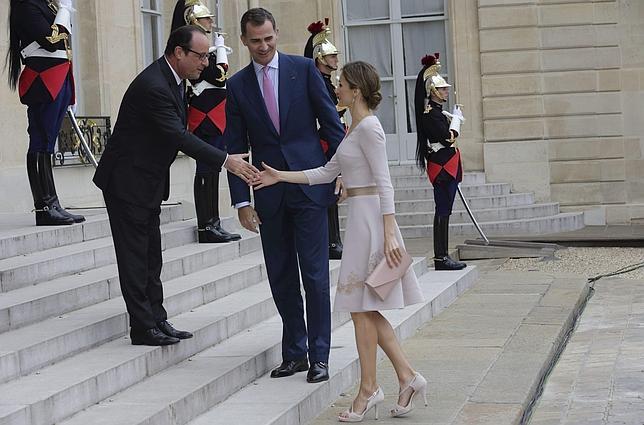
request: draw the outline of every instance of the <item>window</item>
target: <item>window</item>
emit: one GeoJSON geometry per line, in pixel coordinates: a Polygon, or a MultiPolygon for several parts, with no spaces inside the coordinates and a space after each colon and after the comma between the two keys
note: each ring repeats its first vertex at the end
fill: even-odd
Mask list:
{"type": "Polygon", "coordinates": [[[146,67],[162,55],[164,42],[163,39],[163,23],[161,9],[161,0],[140,0],[142,16],[143,42],[144,67],[146,67]]]}

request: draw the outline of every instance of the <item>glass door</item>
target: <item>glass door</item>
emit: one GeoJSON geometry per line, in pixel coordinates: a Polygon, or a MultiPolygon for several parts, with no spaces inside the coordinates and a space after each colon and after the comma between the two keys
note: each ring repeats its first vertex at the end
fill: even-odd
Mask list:
{"type": "Polygon", "coordinates": [[[414,163],[416,140],[413,101],[416,76],[420,70],[422,57],[429,53],[440,52],[443,76],[448,80],[449,70],[447,53],[447,0],[343,0],[343,16],[344,22],[346,61],[362,60],[373,64],[379,72],[381,80],[383,100],[376,113],[381,122],[387,136],[387,150],[389,160],[394,163],[414,163]]]}

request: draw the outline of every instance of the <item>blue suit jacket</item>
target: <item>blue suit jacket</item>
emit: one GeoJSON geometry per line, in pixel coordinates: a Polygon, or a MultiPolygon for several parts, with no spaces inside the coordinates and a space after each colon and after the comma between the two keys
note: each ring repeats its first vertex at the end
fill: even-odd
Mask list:
{"type": "MultiPolygon", "coordinates": [[[[281,132],[278,134],[267,112],[252,62],[228,80],[227,85],[226,115],[227,120],[224,138],[229,153],[243,153],[251,150],[253,164],[261,170],[261,161],[280,170],[298,171],[323,166],[334,153],[345,134],[336,109],[329,96],[323,80],[312,60],[299,56],[287,55],[279,52],[279,107],[281,132]],[[329,144],[329,149],[325,157],[319,139],[325,139],[329,144]]],[[[254,192],[255,208],[260,216],[271,216],[279,209],[285,190],[285,183],[278,184],[254,192]]],[[[303,191],[312,201],[321,206],[328,206],[333,200],[333,185],[301,186],[303,191]]],[[[232,204],[250,200],[250,188],[235,175],[228,173],[232,204]]]]}

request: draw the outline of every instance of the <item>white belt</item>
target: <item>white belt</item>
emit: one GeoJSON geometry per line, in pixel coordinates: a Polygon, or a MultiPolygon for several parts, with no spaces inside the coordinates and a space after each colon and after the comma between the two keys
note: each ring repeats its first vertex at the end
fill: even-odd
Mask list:
{"type": "Polygon", "coordinates": [[[192,90],[194,95],[199,96],[204,90],[213,89],[225,89],[225,85],[224,87],[218,87],[204,80],[201,81],[195,85],[193,85],[192,90]]]}
{"type": "Polygon", "coordinates": [[[438,142],[434,143],[429,143],[429,146],[432,152],[436,152],[445,147],[444,145],[438,142]]]}
{"type": "Polygon", "coordinates": [[[57,50],[52,52],[48,51],[40,46],[36,41],[35,41],[20,51],[21,55],[24,59],[31,57],[44,57],[53,58],[68,59],[67,51],[63,50],[57,50]]]}

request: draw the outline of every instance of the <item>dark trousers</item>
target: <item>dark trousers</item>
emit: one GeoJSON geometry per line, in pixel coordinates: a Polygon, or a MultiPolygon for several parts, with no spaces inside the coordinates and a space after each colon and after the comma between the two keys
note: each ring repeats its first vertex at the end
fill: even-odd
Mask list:
{"type": "Polygon", "coordinates": [[[437,216],[446,217],[451,215],[456,193],[458,189],[458,182],[453,179],[449,180],[444,180],[440,181],[436,180],[433,185],[434,190],[435,210],[435,215],[437,216]]]}
{"type": "MultiPolygon", "coordinates": [[[[212,146],[225,151],[226,147],[223,141],[223,135],[209,135],[199,131],[199,128],[193,133],[202,140],[212,146]]],[[[207,163],[202,161],[196,160],[196,174],[198,175],[218,173],[221,171],[221,168],[216,168],[211,165],[207,163]]]]}
{"type": "Polygon", "coordinates": [[[53,153],[56,141],[65,115],[72,96],[72,83],[69,76],[63,84],[61,90],[56,98],[53,102],[36,104],[29,105],[27,110],[28,120],[29,147],[28,152],[32,153],[41,152],[53,153]]]}
{"type": "Polygon", "coordinates": [[[103,192],[109,218],[116,255],[121,289],[130,319],[130,327],[138,331],[149,329],[155,327],[156,323],[167,319],[167,314],[162,304],[163,300],[163,290],[160,277],[162,266],[160,223],[160,207],[152,209],[141,207],[124,201],[107,192],[103,192]]]}
{"type": "Polygon", "coordinates": [[[265,261],[273,298],[283,321],[282,356],[285,361],[302,359],[308,357],[311,362],[328,362],[330,345],[331,323],[328,250],[327,209],[312,202],[297,185],[287,185],[281,208],[271,217],[260,217],[262,223],[260,229],[265,261]],[[306,298],[306,325],[304,319],[304,309],[300,289],[300,270],[306,298]]]}

